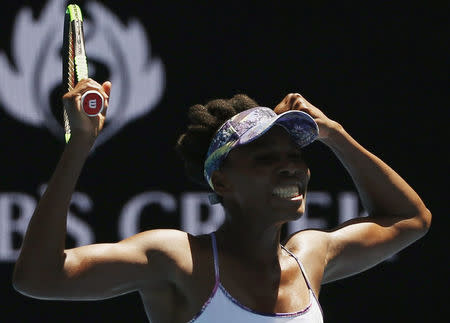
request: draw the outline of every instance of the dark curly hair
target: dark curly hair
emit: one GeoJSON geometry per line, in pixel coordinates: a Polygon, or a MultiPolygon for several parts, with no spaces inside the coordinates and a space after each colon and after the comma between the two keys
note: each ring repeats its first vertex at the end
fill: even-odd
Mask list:
{"type": "Polygon", "coordinates": [[[208,186],[203,174],[204,163],[208,148],[213,137],[220,126],[227,120],[233,116],[245,110],[259,106],[255,101],[246,95],[242,94],[238,94],[229,99],[218,99],[209,101],[206,105],[202,105],[198,104],[190,107],[188,112],[189,124],[186,132],[181,135],[178,140],[175,148],[183,160],[187,176],[192,180],[197,183],[204,186],[208,186]]]}

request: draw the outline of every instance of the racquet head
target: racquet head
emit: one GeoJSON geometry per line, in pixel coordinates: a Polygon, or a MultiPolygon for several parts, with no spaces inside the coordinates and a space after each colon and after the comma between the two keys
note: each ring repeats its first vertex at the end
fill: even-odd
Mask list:
{"type": "MultiPolygon", "coordinates": [[[[64,25],[63,48],[63,76],[62,78],[64,87],[67,91],[71,91],[81,79],[88,78],[88,67],[85,47],[83,27],[83,19],[81,10],[78,5],[71,4],[67,6],[65,14],[64,25]]],[[[87,91],[82,98],[82,108],[88,116],[96,116],[103,110],[104,102],[103,96],[98,91],[87,91]]],[[[70,125],[66,109],[63,110],[64,118],[65,139],[68,143],[71,134],[70,125]]]]}

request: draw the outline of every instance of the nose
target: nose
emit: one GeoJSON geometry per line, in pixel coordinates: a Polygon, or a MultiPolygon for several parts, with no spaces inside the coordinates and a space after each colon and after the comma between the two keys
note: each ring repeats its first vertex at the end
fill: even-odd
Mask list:
{"type": "Polygon", "coordinates": [[[297,177],[302,178],[309,173],[309,169],[307,164],[303,157],[303,155],[296,150],[289,150],[285,153],[278,154],[279,158],[279,162],[277,166],[278,175],[292,177],[297,177]]]}
{"type": "Polygon", "coordinates": [[[283,176],[290,176],[288,177],[296,176],[300,175],[304,170],[305,166],[304,167],[303,162],[301,166],[298,162],[291,161],[287,161],[279,168],[278,173],[283,176]]]}

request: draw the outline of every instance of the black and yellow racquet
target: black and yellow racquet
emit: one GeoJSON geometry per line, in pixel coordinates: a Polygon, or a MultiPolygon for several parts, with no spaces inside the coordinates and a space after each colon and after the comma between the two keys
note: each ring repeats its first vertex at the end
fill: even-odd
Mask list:
{"type": "MultiPolygon", "coordinates": [[[[83,20],[81,10],[78,5],[72,4],[67,6],[65,14],[64,28],[63,45],[63,84],[67,83],[66,91],[71,91],[79,81],[88,77],[88,67],[84,41],[83,24],[83,20]]],[[[82,95],[81,102],[82,109],[87,115],[92,117],[96,116],[102,112],[104,105],[104,97],[97,91],[90,90],[86,92],[82,95]]],[[[65,139],[67,143],[70,138],[71,131],[66,108],[63,109],[64,119],[65,139]]]]}

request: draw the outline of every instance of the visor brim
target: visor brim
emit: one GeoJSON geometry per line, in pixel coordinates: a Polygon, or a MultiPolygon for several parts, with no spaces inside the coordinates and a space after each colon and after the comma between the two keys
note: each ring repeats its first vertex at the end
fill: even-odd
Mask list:
{"type": "Polygon", "coordinates": [[[293,139],[295,143],[301,147],[304,147],[308,145],[318,138],[319,133],[319,129],[313,118],[308,114],[302,111],[295,110],[291,110],[261,122],[244,133],[235,144],[234,147],[247,144],[257,139],[263,135],[275,125],[282,126],[290,135],[293,139]]]}

